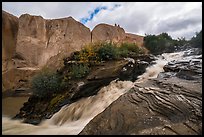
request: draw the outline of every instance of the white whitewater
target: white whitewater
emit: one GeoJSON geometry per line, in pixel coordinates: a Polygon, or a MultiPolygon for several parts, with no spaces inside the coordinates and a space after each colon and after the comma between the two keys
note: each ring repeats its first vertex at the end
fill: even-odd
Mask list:
{"type": "Polygon", "coordinates": [[[155,64],[151,66],[146,68],[146,72],[143,74],[139,76],[138,75],[138,80],[135,82],[138,83],[145,82],[146,80],[156,78],[160,72],[164,72],[163,67],[165,65],[169,62],[175,60],[181,60],[183,58],[184,52],[177,52],[173,53],[163,53],[163,54],[158,56],[157,58],[156,56],[155,64]]]}
{"type": "MultiPolygon", "coordinates": [[[[78,135],[89,122],[92,119],[97,115],[103,111],[114,101],[129,90],[130,88],[134,86],[134,83],[130,81],[112,81],[108,86],[104,87],[99,91],[97,95],[88,97],[89,98],[83,98],[76,102],[69,105],[64,105],[59,112],[55,113],[51,119],[43,121],[40,125],[36,126],[29,124],[22,123],[18,120],[12,120],[8,117],[2,116],[2,134],[12,134],[16,135],[27,134],[36,134],[55,135],[66,134],[68,135],[73,134],[78,135]]],[[[163,66],[169,61],[181,59],[183,55],[183,52],[176,53],[165,53],[158,57],[154,65],[147,68],[144,74],[140,76],[136,83],[145,81],[150,78],[156,78],[159,73],[163,71],[163,66]]]]}
{"type": "Polygon", "coordinates": [[[55,114],[51,119],[43,121],[39,126],[36,126],[29,124],[22,123],[18,120],[10,120],[9,118],[3,117],[2,122],[2,134],[44,134],[48,135],[48,134],[52,135],[69,134],[78,134],[86,125],[92,119],[98,114],[102,112],[106,108],[114,101],[119,97],[126,92],[133,86],[133,82],[129,81],[112,81],[108,86],[104,87],[99,91],[97,95],[88,97],[89,98],[83,98],[80,100],[67,106],[62,107],[60,111],[55,114]]]}

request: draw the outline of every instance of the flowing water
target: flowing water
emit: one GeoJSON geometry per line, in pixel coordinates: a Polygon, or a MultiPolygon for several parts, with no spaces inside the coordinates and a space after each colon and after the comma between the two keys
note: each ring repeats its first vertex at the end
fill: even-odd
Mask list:
{"type": "MultiPolygon", "coordinates": [[[[66,105],[62,107],[60,111],[54,114],[52,118],[47,120],[43,121],[40,125],[36,126],[29,124],[23,123],[19,120],[12,120],[6,116],[2,116],[2,134],[46,134],[46,135],[50,134],[54,135],[67,134],[79,134],[88,123],[92,119],[97,115],[103,111],[114,101],[129,90],[130,88],[134,86],[134,83],[130,81],[112,81],[108,86],[104,87],[99,91],[97,95],[88,97],[87,98],[83,98],[76,102],[70,105],[66,105]]],[[[136,83],[143,82],[150,78],[156,78],[159,73],[163,71],[163,66],[168,62],[174,60],[178,60],[182,58],[184,52],[178,52],[176,53],[165,53],[157,57],[155,64],[147,68],[145,73],[140,76],[136,83]]]]}
{"type": "Polygon", "coordinates": [[[155,64],[151,66],[146,68],[146,72],[143,74],[139,76],[138,75],[138,80],[136,82],[138,83],[143,82],[149,79],[155,78],[157,77],[159,73],[164,71],[163,68],[164,65],[171,61],[176,60],[181,60],[183,58],[184,52],[176,52],[174,53],[163,53],[163,54],[158,56],[157,58],[156,56],[155,64]]]}

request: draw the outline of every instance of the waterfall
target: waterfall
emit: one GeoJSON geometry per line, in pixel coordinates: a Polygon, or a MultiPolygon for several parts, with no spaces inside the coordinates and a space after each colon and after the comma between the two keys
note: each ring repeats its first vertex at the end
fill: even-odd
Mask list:
{"type": "MultiPolygon", "coordinates": [[[[89,122],[91,120],[97,115],[104,111],[110,104],[132,88],[134,86],[134,82],[128,81],[119,81],[113,80],[108,86],[101,88],[97,95],[92,96],[85,98],[83,98],[76,102],[68,105],[63,106],[59,112],[55,113],[51,119],[46,120],[42,121],[40,125],[36,126],[29,124],[23,123],[19,120],[12,120],[8,117],[2,116],[2,134],[44,134],[48,135],[49,134],[53,135],[68,134],[76,134],[80,133],[83,129],[89,122]]],[[[142,82],[150,78],[156,78],[159,73],[163,71],[163,66],[170,61],[174,60],[178,60],[182,58],[184,52],[178,52],[176,53],[165,53],[157,57],[155,64],[147,68],[145,73],[141,75],[135,83],[142,82]]]]}
{"type": "Polygon", "coordinates": [[[86,125],[92,119],[97,115],[103,111],[114,101],[123,94],[127,92],[133,85],[133,82],[129,81],[112,81],[108,86],[104,87],[99,91],[97,95],[88,97],[87,98],[83,98],[76,102],[71,104],[72,105],[66,105],[62,107],[60,111],[55,114],[51,119],[43,121],[39,126],[30,125],[30,124],[21,123],[21,121],[17,120],[10,120],[9,118],[3,117],[2,130],[2,134],[50,134],[54,135],[65,134],[78,134],[86,125]]]}

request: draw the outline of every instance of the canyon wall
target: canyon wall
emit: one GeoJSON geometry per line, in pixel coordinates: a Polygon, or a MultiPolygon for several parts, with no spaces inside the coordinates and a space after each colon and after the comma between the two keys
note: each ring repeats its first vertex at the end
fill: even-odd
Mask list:
{"type": "Polygon", "coordinates": [[[137,36],[139,35],[125,33],[125,30],[119,26],[116,25],[114,26],[106,24],[98,24],[91,32],[90,29],[81,23],[70,17],[58,19],[45,19],[40,16],[35,16],[27,14],[23,14],[18,18],[2,10],[2,60],[3,90],[7,90],[10,89],[15,90],[20,85],[15,81],[30,81],[30,74],[34,75],[35,73],[29,72],[39,70],[44,67],[52,68],[56,69],[63,65],[62,58],[69,56],[72,52],[81,50],[84,46],[90,43],[95,42],[111,42],[120,43],[124,42],[135,43],[139,45],[139,46],[143,45],[143,36],[137,36]],[[11,76],[13,77],[6,77],[11,76]]]}
{"type": "Polygon", "coordinates": [[[2,11],[2,72],[4,72],[8,70],[13,67],[12,58],[15,56],[16,50],[17,37],[18,31],[18,18],[4,11],[2,11]]]}

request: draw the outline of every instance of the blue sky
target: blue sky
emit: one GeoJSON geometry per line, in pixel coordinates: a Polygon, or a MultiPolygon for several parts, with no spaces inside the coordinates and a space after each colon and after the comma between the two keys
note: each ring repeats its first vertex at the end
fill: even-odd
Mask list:
{"type": "Polygon", "coordinates": [[[92,20],[94,16],[95,16],[100,12],[103,10],[111,10],[109,11],[114,10],[122,5],[118,4],[116,4],[114,5],[110,8],[109,8],[106,6],[96,7],[93,11],[89,11],[89,16],[87,17],[81,18],[80,21],[81,23],[86,24],[87,22],[92,20]]]}
{"type": "Polygon", "coordinates": [[[159,34],[163,32],[167,32],[169,34],[174,38],[183,37],[189,39],[202,29],[202,2],[2,2],[2,9],[18,17],[26,13],[33,15],[41,16],[46,19],[51,19],[62,18],[72,16],[76,20],[82,23],[86,26],[92,30],[96,25],[102,23],[106,23],[111,25],[118,24],[123,27],[125,31],[129,33],[133,33],[141,35],[150,34],[159,34]]]}
{"type": "Polygon", "coordinates": [[[96,14],[97,14],[102,10],[107,10],[107,7],[105,6],[101,7],[97,7],[95,10],[94,8],[94,11],[90,13],[88,17],[85,17],[81,19],[80,20],[81,23],[86,24],[87,21],[91,21],[96,14]]]}

